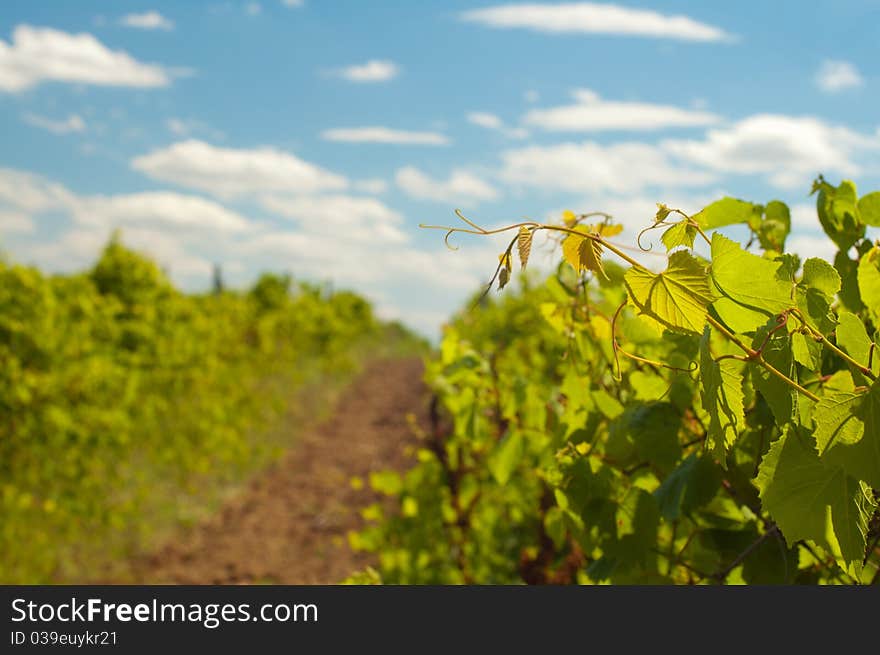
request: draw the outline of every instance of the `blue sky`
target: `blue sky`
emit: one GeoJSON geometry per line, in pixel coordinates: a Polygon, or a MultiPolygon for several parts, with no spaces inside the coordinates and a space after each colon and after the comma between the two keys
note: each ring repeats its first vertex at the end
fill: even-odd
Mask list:
{"type": "Polygon", "coordinates": [[[219,262],[232,285],[248,285],[261,270],[286,270],[301,278],[330,280],[371,297],[383,316],[400,318],[428,335],[492,272],[499,241],[464,239],[458,252],[445,250],[440,233],[418,229],[418,223],[452,223],[456,206],[485,225],[557,215],[562,209],[611,211],[626,227],[630,239],[649,221],[658,200],[692,212],[724,193],[760,202],[781,198],[794,208],[794,249],[813,256],[833,254],[817,233],[808,186],[816,173],[853,179],[862,191],[880,189],[880,51],[880,8],[876,1],[704,3],[700,2],[550,3],[273,0],[222,2],[5,0],[0,8],[0,112],[4,146],[0,151],[0,246],[11,259],[56,271],[78,270],[90,264],[114,227],[121,227],[125,242],[156,257],[180,286],[195,290],[209,286],[211,263],[219,262]]]}

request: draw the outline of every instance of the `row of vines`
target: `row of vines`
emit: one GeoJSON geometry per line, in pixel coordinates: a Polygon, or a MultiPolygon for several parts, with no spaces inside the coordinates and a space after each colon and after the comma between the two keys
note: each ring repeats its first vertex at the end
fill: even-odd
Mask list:
{"type": "Polygon", "coordinates": [[[0,581],[6,583],[85,581],[107,574],[101,563],[122,561],[146,545],[156,529],[187,518],[208,498],[207,489],[234,482],[281,451],[284,440],[264,438],[297,387],[350,373],[358,360],[358,348],[374,347],[389,331],[374,318],[368,302],[348,292],[331,293],[321,287],[295,283],[289,277],[266,274],[246,294],[223,290],[194,296],[177,291],[154,263],[113,239],[92,269],[80,274],[47,276],[34,268],[0,262],[0,581]]]}
{"type": "Polygon", "coordinates": [[[832,262],[785,251],[791,227],[790,209],[778,200],[762,205],[726,197],[693,215],[662,205],[638,243],[658,234],[669,259],[661,273],[644,266],[613,239],[621,230],[607,215],[566,213],[559,223],[525,222],[490,231],[462,216],[463,227],[444,227],[448,241],[459,233],[486,235],[509,232],[512,239],[498,261],[492,284],[499,290],[512,279],[516,258],[525,269],[537,232],[558,242],[564,259],[544,284],[524,275],[519,290],[487,293],[446,328],[439,354],[430,361],[427,376],[435,398],[433,426],[423,437],[416,466],[404,474],[376,472],[372,487],[399,500],[394,512],[383,512],[383,504],[367,508],[368,527],[350,537],[354,547],[379,553],[379,568],[353,578],[398,583],[741,583],[866,584],[880,580],[880,512],[880,361],[876,332],[880,322],[880,246],[866,238],[866,226],[880,226],[880,191],[860,197],[849,180],[835,186],[820,178],[813,184],[819,223],[838,251],[832,262]],[[730,226],[749,236],[744,246],[716,230],[730,226]]]}

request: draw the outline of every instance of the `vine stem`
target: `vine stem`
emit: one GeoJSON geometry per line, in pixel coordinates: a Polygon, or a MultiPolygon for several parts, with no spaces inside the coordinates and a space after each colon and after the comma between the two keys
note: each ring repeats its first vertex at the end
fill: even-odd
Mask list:
{"type": "Polygon", "coordinates": [[[800,393],[815,402],[819,402],[820,398],[777,369],[764,359],[762,353],[746,345],[735,335],[731,332],[718,321],[712,317],[707,315],[707,322],[747,354],[747,359],[756,363],[773,375],[795,389],[800,393]]]}

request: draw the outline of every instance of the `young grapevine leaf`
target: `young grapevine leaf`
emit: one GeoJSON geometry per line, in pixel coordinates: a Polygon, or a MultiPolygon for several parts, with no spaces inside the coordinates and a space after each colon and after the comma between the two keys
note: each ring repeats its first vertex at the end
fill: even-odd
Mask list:
{"type": "Polygon", "coordinates": [[[760,218],[763,208],[759,205],[731,197],[726,197],[709,205],[692,217],[703,229],[713,229],[727,225],[743,223],[748,224],[756,217],[760,218]]]}
{"type": "Polygon", "coordinates": [[[817,211],[820,222],[825,232],[838,246],[843,251],[848,250],[853,244],[864,236],[866,226],[860,221],[857,203],[857,194],[855,184],[848,180],[843,180],[838,187],[834,187],[820,178],[814,185],[814,189],[819,191],[817,198],[817,211]]]}
{"type": "Polygon", "coordinates": [[[529,258],[532,245],[533,236],[533,232],[524,226],[521,226],[518,233],[517,242],[518,253],[521,261],[521,268],[525,269],[529,258]]]}
{"type": "Polygon", "coordinates": [[[688,515],[696,509],[706,504],[714,497],[721,485],[721,477],[718,467],[707,457],[701,457],[696,454],[691,454],[679,464],[677,468],[667,476],[661,485],[654,493],[662,516],[667,520],[674,521],[688,515]]]}
{"type": "Polygon", "coordinates": [[[841,279],[837,271],[827,261],[817,258],[809,258],[804,263],[804,273],[801,281],[797,287],[797,299],[798,307],[809,325],[827,335],[834,329],[835,321],[830,309],[836,295],[840,291],[841,279]]]}
{"type": "Polygon", "coordinates": [[[740,363],[733,359],[714,360],[709,349],[709,330],[707,327],[700,344],[700,373],[702,406],[710,417],[710,423],[707,429],[707,447],[719,457],[725,453],[735,442],[739,433],[745,425],[743,382],[740,363]]]}
{"type": "Polygon", "coordinates": [[[862,256],[858,265],[858,284],[861,300],[868,309],[875,321],[880,318],[880,246],[875,246],[862,256]]]}
{"type": "Polygon", "coordinates": [[[820,412],[818,405],[813,417],[817,424],[816,433],[817,445],[821,437],[823,445],[819,447],[824,462],[840,465],[851,475],[870,484],[876,488],[880,488],[880,382],[875,382],[867,393],[851,394],[840,392],[832,394],[825,411],[820,412]]]}
{"type": "Polygon", "coordinates": [[[863,366],[868,367],[870,361],[872,371],[876,374],[880,372],[880,353],[876,352],[872,353],[872,343],[862,322],[857,316],[842,309],[838,314],[838,324],[835,332],[837,345],[863,366]]]}
{"type": "Polygon", "coordinates": [[[857,205],[861,221],[865,224],[876,227],[880,226],[880,191],[875,191],[860,198],[857,205]]]}
{"type": "Polygon", "coordinates": [[[651,317],[669,329],[697,334],[701,334],[705,323],[707,310],[714,297],[710,287],[705,266],[689,253],[685,251],[677,251],[670,256],[667,270],[661,273],[654,273],[643,268],[630,268],[623,277],[631,300],[641,314],[651,317]]]}
{"type": "Polygon", "coordinates": [[[789,544],[805,538],[827,546],[833,552],[839,552],[844,560],[860,564],[865,551],[868,521],[874,508],[862,484],[838,466],[826,466],[820,459],[810,438],[800,435],[794,430],[789,430],[773,443],[761,462],[756,480],[763,506],[777,523],[789,544]]]}
{"type": "Polygon", "coordinates": [[[684,246],[688,248],[692,248],[696,237],[698,233],[697,228],[687,221],[681,221],[666,229],[662,235],[661,240],[669,252],[678,246],[684,246]]]}
{"type": "Polygon", "coordinates": [[[863,308],[863,304],[860,295],[858,277],[858,270],[859,262],[850,258],[846,251],[838,251],[835,256],[834,261],[835,268],[841,277],[841,289],[838,295],[841,304],[848,310],[855,313],[861,312],[863,308]]]}
{"type": "Polygon", "coordinates": [[[757,227],[756,231],[761,247],[765,250],[770,250],[778,252],[783,252],[785,241],[790,231],[791,225],[790,211],[787,205],[775,200],[768,203],[764,209],[764,218],[757,227]]]}
{"type": "Polygon", "coordinates": [[[778,314],[793,306],[793,283],[784,273],[783,264],[746,252],[735,242],[717,232],[713,234],[711,245],[712,261],[711,272],[712,280],[722,296],[713,303],[713,307],[725,323],[736,332],[752,332],[765,323],[767,318],[778,314]]]}
{"type": "Polygon", "coordinates": [[[603,277],[606,277],[601,261],[602,249],[600,243],[586,235],[590,233],[586,226],[577,226],[576,231],[581,232],[585,235],[569,234],[563,242],[562,247],[564,256],[578,274],[584,270],[594,271],[603,277]]]}
{"type": "MultiPolygon", "coordinates": [[[[796,413],[797,403],[797,392],[788,384],[762,367],[754,363],[749,364],[755,385],[768,404],[778,425],[783,426],[792,420],[796,413]]],[[[791,379],[796,379],[797,375],[792,349],[791,338],[786,334],[779,335],[778,333],[764,343],[770,328],[765,325],[757,331],[752,347],[757,349],[763,344],[762,353],[764,360],[791,379]]]]}

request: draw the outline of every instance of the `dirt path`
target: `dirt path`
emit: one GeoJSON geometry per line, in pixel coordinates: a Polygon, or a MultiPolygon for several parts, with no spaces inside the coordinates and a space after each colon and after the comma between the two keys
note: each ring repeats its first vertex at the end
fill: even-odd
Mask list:
{"type": "Polygon", "coordinates": [[[304,584],[339,582],[352,572],[372,562],[368,555],[351,552],[347,544],[346,532],[363,524],[358,511],[376,498],[369,489],[353,490],[349,482],[353,475],[367,479],[369,472],[385,468],[406,469],[405,445],[415,440],[406,417],[411,413],[423,427],[427,425],[428,397],[422,380],[422,364],[417,358],[374,362],[343,394],[332,418],[298,439],[291,451],[277,465],[256,478],[244,492],[224,506],[215,517],[166,546],[145,561],[137,577],[144,583],[216,584],[255,583],[304,584]]]}

